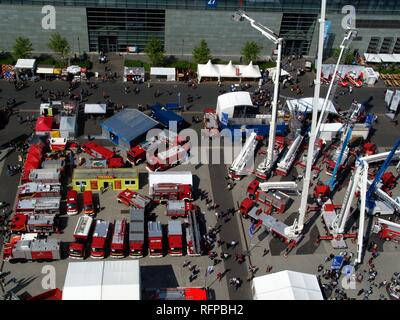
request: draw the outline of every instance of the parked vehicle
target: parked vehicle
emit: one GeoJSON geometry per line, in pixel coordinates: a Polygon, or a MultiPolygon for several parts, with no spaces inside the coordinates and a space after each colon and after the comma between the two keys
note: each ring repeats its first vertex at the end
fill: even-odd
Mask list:
{"type": "Polygon", "coordinates": [[[168,221],[168,241],[169,247],[168,249],[169,255],[174,256],[182,256],[183,252],[182,250],[183,248],[183,244],[182,238],[183,234],[182,229],[182,224],[180,221],[176,220],[171,220],[173,221],[168,221]]]}
{"type": "Polygon", "coordinates": [[[166,215],[174,218],[181,217],[187,217],[189,210],[193,210],[194,206],[192,202],[188,202],[183,200],[170,200],[167,202],[166,215]]]}
{"type": "Polygon", "coordinates": [[[130,257],[135,258],[139,258],[143,257],[144,253],[145,236],[144,235],[144,209],[132,208],[130,211],[129,237],[129,253],[130,257]]]}
{"type": "Polygon", "coordinates": [[[151,199],[136,192],[128,189],[126,189],[118,194],[117,199],[119,203],[122,203],[126,205],[126,206],[133,207],[141,209],[145,209],[151,202],[151,199]]]}
{"type": "Polygon", "coordinates": [[[55,215],[49,214],[35,214],[31,215],[18,213],[13,216],[11,223],[10,221],[9,230],[12,232],[32,233],[36,233],[46,235],[50,235],[50,234],[58,231],[57,226],[57,220],[55,215]]]}
{"type": "Polygon", "coordinates": [[[151,257],[162,257],[163,255],[163,244],[162,227],[159,221],[156,222],[150,221],[148,223],[149,251],[150,258],[151,257]]]}
{"type": "Polygon", "coordinates": [[[67,193],[67,215],[75,215],[79,213],[78,200],[78,195],[77,191],[73,190],[69,190],[67,193]]]}
{"type": "Polygon", "coordinates": [[[73,236],[76,242],[71,243],[69,247],[69,257],[79,259],[83,259],[85,258],[90,240],[91,234],[93,230],[93,218],[89,216],[80,216],[74,230],[73,236]]]}
{"type": "Polygon", "coordinates": [[[84,214],[90,215],[94,215],[96,213],[95,210],[93,199],[93,195],[92,191],[89,191],[87,190],[83,192],[83,199],[84,209],[83,207],[84,214]]]}
{"type": "Polygon", "coordinates": [[[96,220],[95,225],[95,229],[93,235],[91,246],[91,257],[93,258],[100,259],[104,259],[109,246],[110,224],[108,221],[100,220],[96,220]]]}
{"type": "Polygon", "coordinates": [[[126,254],[127,244],[127,239],[126,235],[127,227],[127,223],[126,219],[117,219],[119,220],[115,220],[111,246],[110,256],[114,258],[124,258],[126,254]]]}

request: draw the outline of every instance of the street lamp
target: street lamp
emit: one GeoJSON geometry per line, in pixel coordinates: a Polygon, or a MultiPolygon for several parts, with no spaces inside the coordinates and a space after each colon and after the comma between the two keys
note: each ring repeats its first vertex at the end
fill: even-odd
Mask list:
{"type": "Polygon", "coordinates": [[[259,31],[264,36],[278,46],[278,54],[277,59],[273,98],[272,109],[272,113],[271,117],[270,126],[268,148],[267,156],[265,160],[260,164],[259,169],[264,172],[269,173],[277,159],[277,155],[278,156],[274,150],[276,130],[276,126],[277,108],[279,92],[279,84],[281,68],[281,59],[282,45],[283,39],[281,38],[271,30],[248,16],[244,11],[240,10],[232,14],[232,19],[237,22],[241,21],[248,20],[253,28],[259,31]]]}

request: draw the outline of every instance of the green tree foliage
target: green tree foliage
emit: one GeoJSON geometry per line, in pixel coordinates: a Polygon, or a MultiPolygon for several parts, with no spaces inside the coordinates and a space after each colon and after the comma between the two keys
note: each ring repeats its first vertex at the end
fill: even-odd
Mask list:
{"type": "Polygon", "coordinates": [[[12,49],[13,56],[17,59],[28,58],[32,51],[33,51],[33,47],[31,42],[29,38],[20,37],[16,38],[16,39],[12,49]]]}
{"type": "Polygon", "coordinates": [[[151,62],[152,66],[160,66],[163,64],[164,60],[164,48],[163,44],[160,39],[156,38],[152,38],[147,44],[145,50],[145,52],[149,58],[151,62]]]}
{"type": "Polygon", "coordinates": [[[193,52],[193,56],[194,60],[197,64],[204,64],[208,62],[211,58],[210,50],[205,40],[203,38],[200,42],[198,47],[194,48],[193,52]]]}
{"type": "Polygon", "coordinates": [[[61,60],[65,60],[68,55],[70,52],[70,46],[68,40],[64,37],[59,34],[59,33],[55,33],[51,35],[50,40],[48,44],[48,46],[54,53],[58,54],[61,59],[61,60]]]}
{"type": "Polygon", "coordinates": [[[259,46],[256,42],[252,41],[247,41],[242,49],[241,54],[243,56],[245,64],[246,63],[250,63],[250,61],[257,61],[259,57],[259,55],[262,49],[262,46],[259,46]]]}

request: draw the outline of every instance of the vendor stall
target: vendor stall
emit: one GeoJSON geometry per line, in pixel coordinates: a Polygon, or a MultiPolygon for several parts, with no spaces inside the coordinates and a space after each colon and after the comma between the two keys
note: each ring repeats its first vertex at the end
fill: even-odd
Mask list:
{"type": "Polygon", "coordinates": [[[53,128],[53,119],[55,119],[51,116],[42,116],[37,118],[36,126],[35,127],[35,131],[36,135],[41,136],[48,135],[49,137],[53,128]]]}
{"type": "Polygon", "coordinates": [[[205,64],[198,64],[198,68],[197,72],[198,76],[198,81],[200,82],[202,78],[212,78],[220,80],[222,78],[257,79],[261,77],[259,66],[255,65],[251,62],[247,65],[233,65],[231,60],[227,65],[219,64],[212,64],[211,59],[205,64]]]}
{"type": "Polygon", "coordinates": [[[85,104],[84,111],[85,114],[98,114],[96,115],[102,114],[102,115],[106,114],[107,105],[105,104],[85,104]]]}
{"type": "Polygon", "coordinates": [[[18,59],[16,64],[14,68],[18,79],[25,79],[33,77],[35,73],[36,67],[36,59],[18,59]]]}
{"type": "MultiPolygon", "coordinates": [[[[293,114],[297,112],[307,113],[311,113],[313,109],[313,98],[309,97],[311,98],[294,99],[285,101],[290,112],[291,113],[293,114]]],[[[337,114],[337,112],[332,102],[330,101],[329,101],[326,108],[326,111],[330,113],[337,114]]],[[[325,98],[319,98],[318,111],[320,112],[324,103],[325,98]]]]}
{"type": "Polygon", "coordinates": [[[150,75],[152,78],[159,79],[166,79],[166,81],[176,81],[176,69],[174,68],[167,68],[151,67],[150,71],[150,75]]]}
{"type": "Polygon", "coordinates": [[[378,54],[370,53],[364,53],[365,61],[368,63],[381,63],[382,61],[378,54]]]}
{"type": "Polygon", "coordinates": [[[38,65],[36,72],[37,74],[43,78],[44,78],[48,79],[53,78],[56,76],[54,72],[55,68],[54,66],[44,65],[38,65]]]}
{"type": "Polygon", "coordinates": [[[124,82],[127,82],[131,81],[135,83],[143,83],[145,79],[145,69],[142,67],[124,67],[124,82]]]}
{"type": "Polygon", "coordinates": [[[79,192],[82,192],[86,190],[99,191],[102,189],[109,188],[112,190],[139,190],[139,176],[136,169],[132,168],[113,168],[95,169],[74,169],[72,180],[72,185],[73,189],[79,192]]]}
{"type": "Polygon", "coordinates": [[[77,119],[76,115],[72,116],[62,116],[60,119],[60,127],[59,129],[60,133],[61,138],[74,139],[76,138],[77,130],[77,119]]]}
{"type": "Polygon", "coordinates": [[[15,70],[13,65],[1,65],[1,77],[5,79],[6,80],[13,80],[15,77],[15,70]]]}

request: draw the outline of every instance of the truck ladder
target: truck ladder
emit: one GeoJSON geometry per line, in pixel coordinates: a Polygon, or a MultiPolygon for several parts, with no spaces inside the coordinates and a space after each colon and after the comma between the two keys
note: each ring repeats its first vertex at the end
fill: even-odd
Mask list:
{"type": "Polygon", "coordinates": [[[254,157],[254,152],[256,148],[258,142],[256,139],[257,136],[256,133],[252,132],[246,141],[240,152],[233,162],[231,166],[230,167],[230,171],[232,171],[239,175],[243,172],[243,170],[247,164],[251,157],[254,157]]]}
{"type": "Polygon", "coordinates": [[[264,192],[267,192],[271,190],[297,190],[297,183],[292,181],[283,181],[279,182],[264,182],[259,184],[259,188],[264,192]]]}
{"type": "Polygon", "coordinates": [[[296,157],[297,153],[304,138],[302,135],[298,135],[291,145],[290,146],[286,154],[282,160],[277,164],[278,169],[280,169],[286,172],[287,173],[290,168],[293,164],[296,157]]]}

